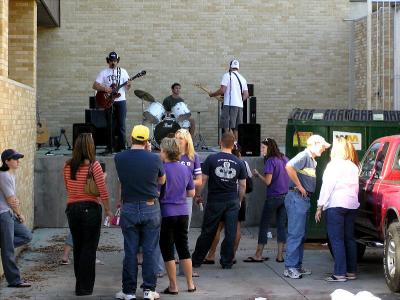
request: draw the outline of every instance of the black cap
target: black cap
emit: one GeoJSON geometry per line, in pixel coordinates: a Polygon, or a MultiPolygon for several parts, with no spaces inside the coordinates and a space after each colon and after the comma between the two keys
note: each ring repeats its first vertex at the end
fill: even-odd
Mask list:
{"type": "Polygon", "coordinates": [[[114,52],[110,52],[107,58],[109,59],[107,60],[114,61],[115,61],[119,59],[119,57],[116,52],[112,51],[114,52]]]}
{"type": "Polygon", "coordinates": [[[14,159],[19,159],[24,157],[24,155],[20,153],[13,149],[7,149],[3,151],[1,155],[1,159],[3,163],[7,160],[14,159]]]}

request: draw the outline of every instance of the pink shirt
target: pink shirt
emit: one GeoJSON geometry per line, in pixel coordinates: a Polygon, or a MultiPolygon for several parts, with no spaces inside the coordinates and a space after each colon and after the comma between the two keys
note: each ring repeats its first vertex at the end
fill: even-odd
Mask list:
{"type": "Polygon", "coordinates": [[[340,207],[350,209],[357,209],[359,206],[358,197],[359,183],[358,176],[359,170],[357,166],[349,160],[338,159],[334,159],[328,163],[323,175],[323,179],[318,202],[318,206],[323,206],[323,210],[334,207],[340,207]]]}

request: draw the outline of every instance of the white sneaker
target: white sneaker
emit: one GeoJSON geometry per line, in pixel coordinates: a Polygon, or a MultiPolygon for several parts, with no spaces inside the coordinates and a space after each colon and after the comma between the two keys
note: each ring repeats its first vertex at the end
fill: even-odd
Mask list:
{"type": "Polygon", "coordinates": [[[287,268],[289,269],[285,269],[283,275],[286,277],[288,277],[292,279],[298,279],[302,278],[302,276],[296,268],[287,268]]]}
{"type": "Polygon", "coordinates": [[[126,294],[122,292],[124,291],[119,291],[121,292],[116,293],[115,297],[116,299],[129,300],[136,299],[136,296],[131,294],[126,294]]]}
{"type": "Polygon", "coordinates": [[[144,292],[144,298],[142,299],[147,300],[155,300],[160,298],[160,296],[156,291],[146,290],[144,292]]]}

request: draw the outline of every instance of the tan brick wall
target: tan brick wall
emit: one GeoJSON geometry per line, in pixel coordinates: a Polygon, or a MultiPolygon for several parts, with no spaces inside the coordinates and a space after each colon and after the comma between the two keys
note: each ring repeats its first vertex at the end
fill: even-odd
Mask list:
{"type": "MultiPolygon", "coordinates": [[[[372,24],[371,31],[371,74],[371,108],[389,110],[393,109],[393,20],[393,9],[389,15],[389,6],[381,9],[379,11],[372,14],[371,23],[372,24]]],[[[355,59],[354,67],[356,76],[355,89],[355,108],[360,109],[367,109],[366,89],[367,87],[367,17],[358,20],[354,23],[355,41],[354,39],[355,59]]]]}
{"type": "MultiPolygon", "coordinates": [[[[0,38],[1,42],[0,51],[0,152],[7,148],[15,148],[26,156],[21,161],[21,167],[18,171],[17,176],[17,196],[20,200],[22,204],[22,212],[26,216],[28,227],[32,228],[33,224],[34,210],[33,188],[34,168],[34,160],[36,137],[36,92],[35,88],[36,58],[36,0],[18,1],[11,0],[10,3],[10,11],[8,1],[0,1],[0,38]],[[20,60],[17,58],[8,64],[8,52],[9,38],[13,39],[15,37],[19,37],[25,41],[18,44],[30,55],[25,56],[20,60]],[[7,21],[9,11],[11,16],[25,16],[23,21],[26,26],[16,26],[13,30],[9,30],[7,21]],[[29,86],[8,78],[8,68],[17,70],[20,63],[25,66],[30,65],[23,73],[16,72],[17,76],[21,81],[30,85],[29,86]],[[13,32],[13,37],[8,36],[8,32],[13,32]],[[13,5],[22,2],[27,5],[13,5]]],[[[3,272],[0,261],[0,276],[3,272]]]]}
{"type": "Polygon", "coordinates": [[[37,20],[36,1],[15,0],[10,1],[9,18],[9,33],[8,56],[9,63],[8,70],[10,78],[30,86],[35,87],[36,83],[36,70],[35,66],[36,62],[36,49],[37,33],[36,26],[37,20]]]}
{"type": "MultiPolygon", "coordinates": [[[[52,134],[58,134],[61,127],[65,127],[70,135],[73,123],[84,122],[84,109],[88,107],[88,97],[93,94],[91,87],[97,73],[105,66],[105,56],[112,50],[116,50],[121,57],[121,66],[127,69],[131,75],[146,68],[148,75],[134,83],[134,89],[143,89],[161,101],[169,93],[171,84],[176,81],[182,82],[182,94],[192,111],[208,111],[202,115],[202,132],[208,143],[216,144],[217,104],[194,86],[193,82],[201,82],[211,89],[217,88],[230,60],[235,57],[240,60],[242,74],[254,85],[257,98],[257,120],[262,126],[262,134],[276,137],[280,143],[284,143],[285,127],[289,113],[294,107],[311,108],[346,108],[348,99],[348,48],[349,32],[347,24],[343,20],[348,14],[350,6],[348,0],[323,1],[299,1],[293,0],[271,1],[258,0],[155,1],[123,0],[119,1],[81,0],[61,1],[61,28],[39,28],[38,36],[38,102],[43,118],[47,119],[52,134]]],[[[131,93],[128,97],[128,129],[141,120],[141,101],[131,93]]]]}

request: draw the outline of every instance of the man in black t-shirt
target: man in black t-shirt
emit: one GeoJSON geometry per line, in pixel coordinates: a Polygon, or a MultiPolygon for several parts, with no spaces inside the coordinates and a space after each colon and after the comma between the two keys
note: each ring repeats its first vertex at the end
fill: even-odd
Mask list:
{"type": "MultiPolygon", "coordinates": [[[[167,97],[163,100],[163,105],[168,115],[171,113],[172,109],[177,103],[184,102],[184,99],[180,97],[181,86],[179,83],[176,83],[172,84],[171,89],[172,94],[167,97]]],[[[194,137],[195,129],[195,122],[193,117],[189,117],[188,120],[190,124],[190,128],[187,128],[193,137],[194,137]]],[[[182,127],[182,124],[179,125],[182,127]]]]}
{"type": "Polygon", "coordinates": [[[192,256],[192,261],[193,267],[200,267],[209,250],[217,230],[220,221],[224,221],[225,225],[225,238],[221,245],[220,256],[220,263],[223,268],[228,269],[232,268],[232,261],[234,257],[234,244],[237,227],[238,214],[241,202],[243,201],[246,187],[246,170],[243,163],[235,156],[231,152],[233,148],[235,138],[232,133],[228,132],[223,134],[221,141],[221,152],[208,156],[202,165],[203,183],[195,197],[197,202],[201,202],[201,191],[208,181],[208,193],[201,233],[197,240],[195,250],[192,256]],[[238,181],[239,183],[239,193],[238,190],[238,181]]]}

